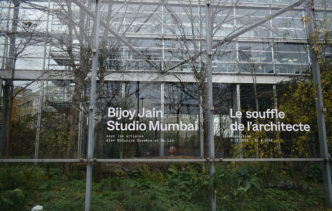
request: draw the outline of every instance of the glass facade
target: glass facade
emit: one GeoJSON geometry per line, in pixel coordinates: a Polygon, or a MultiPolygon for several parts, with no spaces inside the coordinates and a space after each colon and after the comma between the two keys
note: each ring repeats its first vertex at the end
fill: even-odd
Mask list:
{"type": "Polygon", "coordinates": [[[318,210],[324,210],[332,206],[331,165],[329,153],[332,148],[332,46],[332,0],[312,0],[313,11],[308,0],[289,9],[297,0],[125,0],[0,0],[0,163],[6,163],[0,167],[0,210],[82,210],[84,205],[86,210],[209,210],[318,210]],[[324,106],[315,106],[317,88],[313,77],[320,72],[324,106]],[[325,114],[327,141],[323,140],[321,134],[324,128],[317,121],[317,114],[325,114]],[[327,207],[323,203],[323,188],[325,188],[327,207]],[[319,65],[320,71],[314,71],[319,65]]]}
{"type": "MultiPolygon", "coordinates": [[[[204,144],[206,134],[204,130],[206,93],[206,16],[205,5],[197,1],[173,1],[166,3],[151,1],[101,2],[100,10],[101,22],[100,29],[96,32],[94,19],[95,5],[90,2],[82,3],[61,0],[57,1],[26,1],[15,4],[10,1],[0,1],[1,22],[0,52],[2,113],[14,108],[19,121],[12,123],[25,122],[27,144],[17,153],[12,145],[12,157],[20,155],[26,158],[34,157],[35,138],[38,132],[40,141],[39,156],[46,158],[74,158],[86,156],[90,86],[92,59],[95,49],[93,42],[95,35],[99,35],[99,44],[96,131],[96,152],[98,158],[171,157],[175,155],[182,157],[199,157],[207,153],[204,144]],[[110,109],[121,109],[121,112],[136,112],[135,117],[118,118],[110,115],[110,109]],[[113,129],[116,122],[123,127],[132,123],[136,129],[113,129]],[[9,95],[12,87],[15,100],[11,102],[9,95]],[[174,130],[168,129],[162,130],[158,127],[178,127],[174,130]],[[141,123],[151,129],[139,129],[141,123]]],[[[237,1],[220,1],[212,6],[212,55],[214,118],[214,132],[217,157],[300,157],[305,155],[295,151],[286,143],[288,138],[285,134],[265,134],[266,138],[258,137],[247,131],[232,130],[230,125],[252,123],[252,119],[232,117],[231,112],[265,111],[278,108],[279,84],[294,77],[305,77],[310,71],[310,64],[306,17],[303,5],[290,10],[231,40],[230,36],[249,25],[274,13],[295,1],[269,0],[241,0],[237,1]],[[256,144],[254,147],[246,142],[250,135],[255,140],[272,140],[269,146],[275,145],[277,149],[266,154],[261,153],[268,146],[256,144]]],[[[317,38],[330,43],[332,6],[328,1],[315,1],[316,21],[321,33],[317,38]]],[[[322,49],[323,57],[327,59],[332,55],[331,47],[325,45],[322,49]]],[[[6,135],[4,126],[2,126],[2,138],[6,135]]],[[[318,157],[316,151],[307,156],[318,157]]],[[[9,118],[2,114],[3,122],[9,118]]]]}

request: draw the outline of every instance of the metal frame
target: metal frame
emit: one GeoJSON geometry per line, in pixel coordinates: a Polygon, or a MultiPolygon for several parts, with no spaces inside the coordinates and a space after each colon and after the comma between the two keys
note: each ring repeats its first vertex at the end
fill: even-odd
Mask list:
{"type": "MultiPolygon", "coordinates": [[[[82,159],[0,159],[0,163],[36,163],[34,162],[41,163],[86,163],[90,162],[101,163],[198,163],[211,162],[211,159],[207,158],[207,159],[198,158],[188,159],[159,159],[150,158],[152,159],[137,158],[133,159],[100,159],[94,158],[89,160],[81,158],[82,159]]],[[[217,162],[274,162],[328,162],[328,163],[332,162],[332,159],[320,158],[216,158],[212,161],[217,162]]]]}
{"type": "MultiPolygon", "coordinates": [[[[320,87],[318,85],[318,91],[317,112],[319,127],[321,153],[321,158],[228,158],[215,158],[213,134],[213,115],[212,90],[211,51],[225,43],[229,42],[243,34],[293,8],[299,6],[306,1],[306,11],[311,16],[310,0],[299,0],[292,4],[241,30],[227,37],[220,40],[216,44],[212,46],[211,33],[211,17],[207,15],[207,32],[206,40],[208,49],[198,53],[191,58],[196,58],[205,53],[207,54],[208,89],[209,129],[209,157],[205,159],[201,158],[195,159],[143,159],[97,159],[93,157],[93,152],[95,139],[94,129],[95,131],[95,99],[96,77],[98,54],[99,36],[95,36],[93,60],[93,66],[91,82],[91,88],[89,122],[88,154],[87,159],[0,159],[0,163],[83,163],[87,164],[85,208],[86,211],[90,210],[91,202],[92,176],[92,168],[94,163],[203,163],[208,162],[210,166],[211,183],[213,184],[213,176],[215,169],[215,162],[321,162],[323,165],[323,175],[325,184],[328,206],[332,206],[332,198],[330,167],[331,159],[327,152],[326,139],[326,134],[324,122],[324,115],[322,111],[323,107],[320,87]]],[[[137,50],[128,42],[111,29],[107,24],[101,21],[101,25],[110,33],[127,47],[138,55],[155,69],[160,70],[158,67],[137,50]]],[[[77,0],[71,0],[76,4],[96,21],[96,33],[99,33],[99,0],[95,0],[96,4],[96,13],[95,15],[77,0]]],[[[228,79],[234,83],[246,83],[242,74],[237,75],[233,74],[220,74],[219,81],[220,83],[225,75],[232,75],[228,79]]],[[[317,84],[320,85],[319,72],[319,68],[316,60],[313,52],[311,52],[311,61],[312,61],[314,77],[317,84]]],[[[275,84],[279,81],[290,77],[284,78],[267,74],[267,78],[261,77],[262,83],[267,83],[265,79],[270,78],[268,83],[275,84]]],[[[211,197],[211,210],[216,210],[216,199],[213,185],[210,191],[211,197]]],[[[211,14],[210,9],[211,0],[206,0],[206,10],[207,14],[211,14]]],[[[171,70],[182,64],[186,63],[190,60],[185,60],[168,69],[171,70]]],[[[161,77],[156,76],[157,81],[165,81],[165,75],[161,77]]],[[[6,72],[2,71],[0,76],[6,79],[6,72]]],[[[45,79],[43,73],[34,73],[45,79]]],[[[193,76],[183,74],[191,81],[193,76]]],[[[117,77],[123,79],[122,74],[116,73],[120,75],[117,77]]],[[[32,73],[27,71],[26,77],[32,73]]],[[[148,73],[151,81],[151,73],[148,73]]],[[[65,74],[67,80],[69,75],[65,74]]],[[[44,57],[44,67],[45,65],[45,55],[44,57]]],[[[212,74],[217,76],[219,74],[212,74]]]]}
{"type": "Polygon", "coordinates": [[[86,183],[85,206],[85,211],[89,211],[91,206],[91,199],[92,183],[93,163],[94,151],[96,139],[95,131],[96,125],[96,110],[97,112],[96,103],[97,71],[99,64],[98,60],[99,56],[99,43],[100,21],[100,5],[99,0],[95,0],[95,9],[96,13],[95,18],[95,37],[92,52],[93,56],[92,61],[92,68],[90,97],[89,114],[88,142],[88,147],[86,175],[86,183]]]}
{"type": "MultiPolygon", "coordinates": [[[[320,156],[326,159],[330,159],[330,155],[328,151],[327,138],[325,119],[325,110],[323,99],[320,71],[320,67],[317,56],[317,52],[314,49],[315,45],[317,45],[314,40],[312,36],[311,36],[315,29],[314,24],[315,17],[313,11],[312,4],[312,0],[305,0],[305,9],[307,16],[309,19],[308,26],[308,30],[307,34],[310,47],[309,53],[311,61],[311,67],[316,93],[315,101],[317,118],[318,131],[320,151],[320,156]]],[[[326,200],[328,207],[332,207],[332,185],[331,168],[330,163],[326,162],[322,162],[322,174],[324,183],[325,195],[326,200]]]]}

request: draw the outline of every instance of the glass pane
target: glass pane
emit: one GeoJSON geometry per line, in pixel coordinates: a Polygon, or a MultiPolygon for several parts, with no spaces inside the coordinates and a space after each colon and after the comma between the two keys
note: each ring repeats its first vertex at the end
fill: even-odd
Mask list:
{"type": "Polygon", "coordinates": [[[199,132],[198,128],[199,122],[199,108],[197,92],[197,87],[192,84],[184,84],[167,83],[165,86],[165,123],[170,125],[173,124],[185,124],[189,127],[193,126],[193,130],[189,130],[165,131],[165,138],[171,141],[166,144],[166,149],[173,147],[175,147],[176,151],[176,155],[183,156],[196,156],[200,155],[199,142],[199,132]]]}

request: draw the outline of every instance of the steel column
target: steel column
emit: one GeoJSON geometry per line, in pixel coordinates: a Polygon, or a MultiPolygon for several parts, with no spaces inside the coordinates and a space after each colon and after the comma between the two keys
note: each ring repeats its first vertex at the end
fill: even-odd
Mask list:
{"type": "Polygon", "coordinates": [[[93,55],[92,66],[91,85],[90,94],[89,117],[88,143],[87,169],[86,178],[86,183],[85,206],[85,211],[89,211],[91,206],[92,179],[93,163],[95,136],[95,128],[96,120],[95,122],[96,106],[96,91],[97,71],[98,65],[99,45],[99,41],[100,23],[99,25],[100,15],[99,0],[96,0],[96,4],[95,7],[96,11],[95,28],[95,38],[92,51],[93,55]]]}
{"type": "Polygon", "coordinates": [[[330,162],[328,162],[330,157],[328,150],[326,129],[324,112],[325,112],[323,101],[322,89],[321,84],[320,69],[317,57],[317,53],[314,50],[315,42],[312,37],[312,33],[315,31],[314,26],[314,21],[315,19],[312,6],[313,2],[310,0],[306,0],[305,5],[305,9],[308,20],[309,20],[307,30],[307,36],[309,41],[310,47],[309,53],[310,53],[311,64],[311,68],[313,76],[316,93],[316,101],[315,99],[317,117],[318,131],[319,136],[320,154],[323,159],[326,159],[322,163],[322,169],[324,184],[325,194],[327,206],[330,208],[332,207],[332,188],[331,173],[330,162]]]}
{"type": "MultiPolygon", "coordinates": [[[[161,83],[160,87],[161,91],[160,94],[161,106],[161,110],[163,115],[160,119],[161,124],[165,123],[164,122],[165,116],[165,96],[164,92],[165,88],[165,83],[161,83]]],[[[165,156],[165,140],[164,131],[161,130],[160,132],[159,155],[161,157],[165,156]]]]}
{"type": "MultiPolygon", "coordinates": [[[[37,127],[36,131],[35,146],[34,159],[38,159],[39,149],[40,136],[41,124],[42,108],[43,104],[44,92],[44,79],[42,76],[40,84],[41,85],[38,102],[37,122],[36,128],[37,127]]],[[[46,28],[45,43],[47,43],[48,33],[49,24],[50,6],[50,0],[48,0],[48,6],[47,17],[46,24],[47,22],[46,28]]],[[[42,73],[44,76],[46,69],[46,61],[47,49],[47,45],[44,46],[43,59],[43,69],[42,73]]],[[[36,161],[35,166],[37,166],[37,162],[36,161]]]]}
{"type": "Polygon", "coordinates": [[[212,29],[211,8],[211,4],[210,0],[207,0],[206,5],[206,25],[206,44],[207,48],[206,51],[207,55],[206,60],[207,58],[206,65],[207,84],[208,116],[208,146],[209,150],[210,168],[210,182],[211,186],[210,195],[210,207],[212,211],[216,211],[216,197],[214,189],[214,178],[213,178],[215,171],[215,165],[214,160],[215,156],[214,143],[214,126],[213,121],[214,123],[213,116],[213,97],[212,90],[213,92],[212,81],[212,29]]]}

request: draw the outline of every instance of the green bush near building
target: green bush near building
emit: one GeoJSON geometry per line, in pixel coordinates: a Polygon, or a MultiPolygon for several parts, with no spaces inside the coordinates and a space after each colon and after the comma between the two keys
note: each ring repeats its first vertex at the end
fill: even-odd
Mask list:
{"type": "MultiPolygon", "coordinates": [[[[218,210],[327,210],[324,204],[324,193],[319,165],[306,163],[294,164],[267,164],[255,163],[253,164],[221,164],[217,166],[217,170],[214,176],[218,210]]],[[[189,165],[171,165],[163,169],[142,165],[136,168],[122,168],[121,173],[109,172],[95,178],[93,185],[92,200],[92,210],[205,210],[209,210],[209,191],[210,185],[208,172],[201,164],[191,164],[189,165]]],[[[77,168],[69,174],[65,174],[62,167],[49,165],[36,168],[30,165],[2,165],[0,169],[0,210],[29,210],[37,204],[44,206],[44,210],[83,210],[85,194],[85,171],[77,168]]]]}

